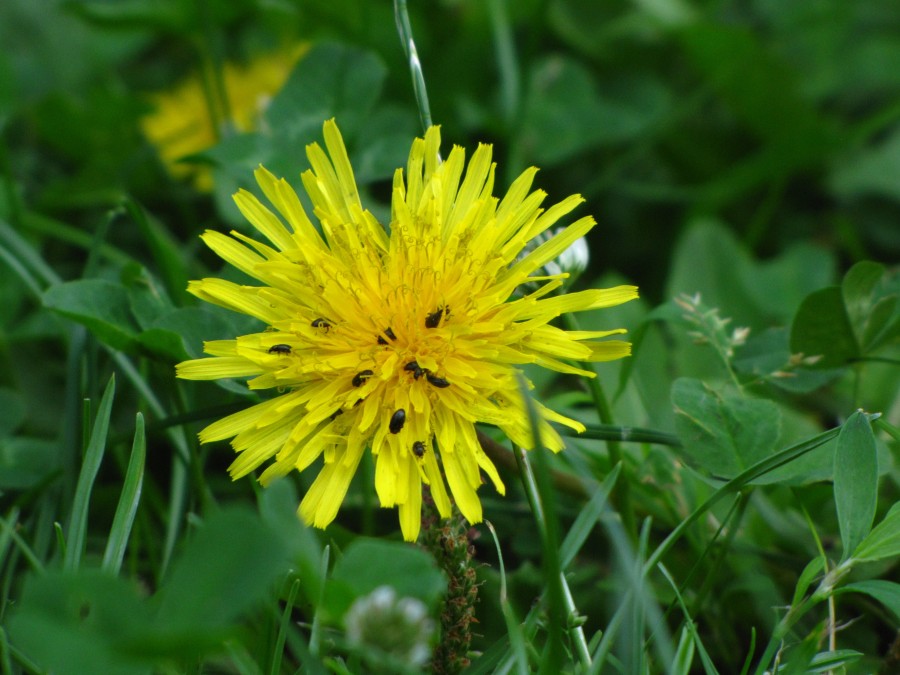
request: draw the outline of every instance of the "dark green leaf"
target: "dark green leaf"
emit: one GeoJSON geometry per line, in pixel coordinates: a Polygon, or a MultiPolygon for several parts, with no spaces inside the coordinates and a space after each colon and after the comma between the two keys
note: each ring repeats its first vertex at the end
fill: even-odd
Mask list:
{"type": "Polygon", "coordinates": [[[95,571],[74,574],[54,572],[28,580],[9,623],[12,640],[28,656],[48,671],[62,675],[82,675],[86,673],[108,673],[112,675],[127,675],[151,672],[151,664],[130,652],[131,643],[149,627],[148,612],[139,599],[135,588],[126,581],[95,571]]]}
{"type": "MultiPolygon", "coordinates": [[[[306,143],[320,140],[323,121],[334,116],[343,133],[349,136],[362,128],[372,106],[380,95],[383,82],[387,73],[385,66],[375,54],[361,49],[332,43],[325,43],[314,46],[298,64],[283,88],[275,97],[265,114],[267,122],[277,134],[277,144],[287,143],[301,150],[306,143]]],[[[296,156],[293,160],[296,170],[296,156]]]]}
{"type": "Polygon", "coordinates": [[[12,389],[5,388],[0,388],[0,439],[15,431],[25,420],[26,410],[26,405],[22,394],[12,389]]]}
{"type": "Polygon", "coordinates": [[[732,478],[750,466],[770,456],[774,451],[780,432],[781,413],[772,401],[748,399],[715,391],[699,380],[681,378],[674,383],[671,396],[676,415],[676,430],[684,446],[682,451],[689,456],[693,463],[717,477],[732,478]]]}
{"type": "Polygon", "coordinates": [[[821,153],[825,129],[814,107],[800,96],[801,89],[794,74],[785,63],[763,45],[757,33],[750,29],[734,25],[698,23],[684,30],[681,35],[685,49],[699,69],[736,114],[761,138],[779,147],[781,156],[801,162],[807,155],[821,153]]]}
{"type": "Polygon", "coordinates": [[[552,165],[588,150],[595,145],[621,142],[637,137],[664,113],[669,104],[667,91],[653,79],[636,78],[623,83],[609,83],[602,87],[603,97],[598,94],[595,78],[588,69],[573,59],[559,56],[550,56],[535,64],[529,78],[531,86],[527,96],[522,129],[518,141],[523,147],[527,157],[542,165],[552,165]]]}
{"type": "Polygon", "coordinates": [[[179,361],[202,356],[203,341],[236,337],[235,327],[222,313],[214,312],[201,307],[188,307],[168,311],[155,319],[146,330],[142,331],[138,337],[140,344],[153,354],[172,361],[179,361]]]}
{"type": "Polygon", "coordinates": [[[159,607],[155,640],[177,650],[183,648],[191,650],[201,646],[208,640],[217,640],[236,618],[262,601],[279,576],[286,574],[290,562],[287,538],[276,532],[254,513],[244,508],[223,508],[212,514],[194,535],[181,557],[174,565],[170,577],[158,594],[159,607]]]}
{"type": "Polygon", "coordinates": [[[789,346],[789,330],[785,327],[776,327],[760,332],[751,333],[744,345],[738,348],[732,365],[740,373],[752,376],[754,380],[762,380],[780,389],[794,393],[807,393],[819,389],[832,381],[843,373],[843,369],[815,370],[804,368],[796,368],[791,362],[791,354],[789,346]]]}
{"type": "Polygon", "coordinates": [[[59,443],[52,441],[22,436],[0,439],[0,488],[11,489],[27,489],[37,484],[59,468],[59,443]]]}
{"type": "Polygon", "coordinates": [[[838,440],[834,463],[834,493],[843,548],[843,559],[847,559],[870,531],[874,517],[877,503],[878,468],[875,441],[871,426],[865,413],[857,411],[843,424],[838,440]]]}
{"type": "Polygon", "coordinates": [[[835,168],[829,180],[832,191],[840,197],[846,198],[873,195],[885,196],[896,200],[900,198],[900,186],[895,177],[900,174],[900,131],[896,131],[880,143],[862,150],[835,163],[835,168]]]}
{"type": "Polygon", "coordinates": [[[802,353],[805,357],[822,356],[813,366],[820,369],[843,367],[851,360],[861,355],[844,305],[841,287],[834,286],[817,291],[806,297],[795,315],[791,329],[790,349],[794,353],[802,353]]]}
{"type": "Polygon", "coordinates": [[[99,279],[86,279],[62,283],[51,287],[44,293],[43,300],[45,306],[63,316],[85,326],[100,340],[113,348],[123,350],[133,350],[135,346],[136,334],[138,328],[130,312],[130,305],[127,292],[121,285],[99,279]]]}

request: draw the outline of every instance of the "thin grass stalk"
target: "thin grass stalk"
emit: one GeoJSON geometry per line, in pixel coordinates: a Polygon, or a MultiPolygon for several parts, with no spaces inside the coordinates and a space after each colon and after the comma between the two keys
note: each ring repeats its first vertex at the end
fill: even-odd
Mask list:
{"type": "Polygon", "coordinates": [[[418,55],[408,14],[407,0],[394,0],[394,7],[395,19],[400,40],[409,63],[414,94],[424,131],[433,125],[423,70],[418,55]]]}
{"type": "Polygon", "coordinates": [[[104,455],[109,424],[115,392],[115,375],[110,378],[101,400],[78,480],[73,501],[72,512],[66,538],[67,546],[64,558],[63,569],[67,571],[74,571],[79,567],[85,544],[88,512],[92,489],[104,455]]]}
{"type": "Polygon", "coordinates": [[[136,418],[134,440],[121,495],[115,514],[101,569],[115,574],[119,573],[130,536],[141,496],[146,452],[146,440],[143,415],[137,412],[136,418]]]}

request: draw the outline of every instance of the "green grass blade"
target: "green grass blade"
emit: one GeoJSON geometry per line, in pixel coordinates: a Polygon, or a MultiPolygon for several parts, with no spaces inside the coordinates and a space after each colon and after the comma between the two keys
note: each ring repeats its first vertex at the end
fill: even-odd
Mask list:
{"type": "Polygon", "coordinates": [[[719,675],[717,670],[711,660],[696,630],[695,623],[692,618],[676,583],[664,565],[659,565],[660,570],[672,589],[675,596],[676,600],[682,611],[686,622],[685,626],[690,632],[695,646],[699,654],[706,675],[719,675]]]}
{"type": "Polygon", "coordinates": [[[713,506],[726,496],[742,488],[753,480],[798,458],[836,437],[840,430],[840,426],[821,433],[807,440],[789,447],[753,465],[718,489],[673,530],[648,559],[644,566],[644,575],[648,574],[679,539],[689,527],[713,506]]]}
{"type": "Polygon", "coordinates": [[[5,552],[7,548],[7,542],[10,541],[16,545],[31,567],[36,573],[44,573],[44,566],[16,529],[18,522],[18,511],[14,510],[8,519],[0,517],[0,549],[5,553],[0,560],[6,561],[5,552]]]}
{"type": "Polygon", "coordinates": [[[86,535],[88,511],[92,489],[104,455],[109,424],[115,392],[115,376],[112,375],[102,397],[75,491],[72,512],[67,534],[67,546],[63,566],[64,570],[71,571],[79,567],[84,548],[86,535]]]}
{"type": "Polygon", "coordinates": [[[501,547],[494,528],[490,522],[485,521],[493,539],[498,556],[500,580],[500,596],[499,601],[506,626],[510,645],[511,655],[515,672],[519,675],[526,675],[529,671],[529,667],[526,648],[526,642],[521,623],[516,618],[514,609],[508,599],[507,592],[505,566],[501,547]]]}
{"type": "Polygon", "coordinates": [[[284,610],[280,618],[279,629],[276,639],[272,662],[270,670],[270,675],[277,675],[281,670],[282,657],[288,628],[293,610],[300,587],[300,579],[295,579],[290,588],[284,610]]]}
{"type": "Polygon", "coordinates": [[[560,561],[562,569],[567,569],[584,544],[584,543],[598,521],[607,505],[609,495],[614,487],[621,470],[621,463],[616,465],[594,494],[590,500],[580,512],[565,538],[560,549],[560,561]]]}
{"type": "Polygon", "coordinates": [[[120,499],[115,514],[101,568],[118,575],[130,536],[137,509],[141,498],[146,452],[146,441],[143,414],[137,413],[136,418],[135,431],[131,454],[120,499]]]}

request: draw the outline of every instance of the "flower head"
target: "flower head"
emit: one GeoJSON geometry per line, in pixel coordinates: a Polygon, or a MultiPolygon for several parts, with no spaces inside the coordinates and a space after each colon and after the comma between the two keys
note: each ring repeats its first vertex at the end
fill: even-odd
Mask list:
{"type": "MultiPolygon", "coordinates": [[[[262,484],[323,459],[318,475],[298,509],[305,522],[324,528],[334,519],[366,448],[375,459],[375,488],[382,507],[398,507],[403,537],[414,541],[419,533],[423,483],[429,485],[436,507],[445,518],[451,514],[451,497],[469,523],[482,520],[482,507],[476,492],[485,472],[501,495],[505,490],[496,468],[480,447],[474,425],[479,422],[497,426],[516,444],[530,448],[533,436],[517,381],[518,365],[532,363],[561,372],[594,376],[565,360],[602,361],[628,356],[631,344],[620,340],[598,340],[625,330],[565,331],[549,323],[563,313],[613,306],[638,297],[633,285],[553,295],[567,274],[535,274],[594,226],[592,217],[581,218],[521,258],[519,254],[531,240],[553,226],[583,200],[577,195],[542,210],[545,193],[530,190],[536,169],[525,170],[501,200],[493,196],[494,174],[490,146],[480,145],[466,166],[463,149],[456,147],[441,162],[439,129],[434,126],[412,144],[406,174],[399,168],[394,175],[390,229],[386,230],[362,205],[339,129],[332,120],[323,125],[327,153],[316,143],[306,149],[312,168],[301,176],[319,226],[314,226],[293,189],[260,166],[255,175],[263,193],[281,217],[243,189],[234,196],[240,211],[269,242],[262,243],[238,233],[205,232],[202,239],[224,259],[262,284],[250,287],[215,278],[191,282],[189,289],[198,298],[256,317],[269,327],[262,332],[204,344],[208,357],[178,364],[178,377],[201,380],[249,376],[250,389],[278,388],[281,394],[214,423],[199,433],[203,442],[229,439],[239,455],[229,469],[235,479],[269,462],[260,479],[262,484]],[[515,290],[534,281],[542,282],[538,289],[523,295],[515,290]]],[[[543,445],[556,452],[564,443],[550,421],[583,431],[581,424],[538,404],[543,445]]]]}

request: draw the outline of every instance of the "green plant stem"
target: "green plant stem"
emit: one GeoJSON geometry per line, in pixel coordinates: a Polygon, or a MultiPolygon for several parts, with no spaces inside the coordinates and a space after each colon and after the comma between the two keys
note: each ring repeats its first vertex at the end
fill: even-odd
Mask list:
{"type": "MultiPolygon", "coordinates": [[[[621,447],[618,441],[606,439],[610,467],[622,463],[623,476],[616,486],[614,491],[610,498],[611,502],[620,515],[625,530],[631,540],[635,542],[637,535],[637,529],[630,489],[630,479],[625,462],[623,460],[621,447]]],[[[602,425],[615,425],[610,405],[593,363],[582,363],[581,367],[595,373],[595,377],[587,379],[587,383],[602,425]]],[[[571,314],[565,314],[562,319],[567,330],[575,331],[580,329],[577,319],[571,314]]]]}
{"type": "MultiPolygon", "coordinates": [[[[546,530],[547,520],[540,497],[536,480],[525,452],[522,448],[516,447],[513,453],[518,464],[523,487],[535,518],[543,532],[543,537],[546,541],[548,537],[546,530]]],[[[589,668],[591,664],[591,658],[584,632],[581,626],[569,624],[568,631],[581,663],[585,668],[589,668]]],[[[573,619],[579,615],[564,574],[561,569],[549,582],[555,584],[558,592],[563,600],[568,617],[573,619]]]]}
{"type": "Polygon", "coordinates": [[[424,131],[433,125],[424,76],[416,48],[407,8],[407,0],[394,0],[394,6],[395,18],[400,39],[410,67],[414,94],[424,131]]]}
{"type": "Polygon", "coordinates": [[[890,424],[882,417],[878,417],[873,420],[873,425],[877,427],[892,437],[896,441],[900,442],[900,429],[890,424]]]}
{"type": "Polygon", "coordinates": [[[682,443],[676,435],[652,429],[608,424],[585,424],[586,430],[581,433],[561,425],[553,425],[561,436],[610,441],[658,444],[673,447],[681,447],[682,443]]]}

